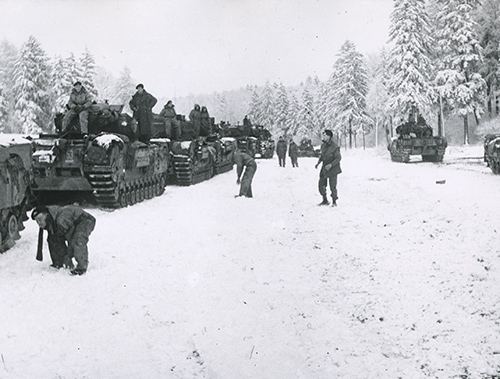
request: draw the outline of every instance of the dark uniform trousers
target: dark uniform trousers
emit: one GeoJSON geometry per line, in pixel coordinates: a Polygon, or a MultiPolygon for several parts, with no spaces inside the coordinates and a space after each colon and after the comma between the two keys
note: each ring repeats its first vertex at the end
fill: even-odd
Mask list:
{"type": "Polygon", "coordinates": [[[89,240],[90,235],[94,229],[96,221],[94,217],[82,216],[75,224],[74,230],[68,240],[67,246],[65,236],[56,234],[49,234],[48,241],[49,249],[52,261],[54,265],[62,266],[66,257],[70,258],[74,257],[77,262],[77,269],[81,269],[86,270],[88,266],[88,249],[87,245],[89,240]]]}
{"type": "Polygon", "coordinates": [[[252,189],[251,186],[254,175],[256,171],[257,167],[254,163],[253,165],[247,165],[243,174],[240,187],[240,191],[239,196],[253,197],[252,189]]]}
{"type": "Polygon", "coordinates": [[[324,167],[321,168],[320,175],[318,185],[319,192],[323,197],[326,196],[326,191],[328,182],[329,182],[331,193],[332,200],[335,201],[337,200],[337,178],[338,174],[333,170],[326,171],[324,167]]]}

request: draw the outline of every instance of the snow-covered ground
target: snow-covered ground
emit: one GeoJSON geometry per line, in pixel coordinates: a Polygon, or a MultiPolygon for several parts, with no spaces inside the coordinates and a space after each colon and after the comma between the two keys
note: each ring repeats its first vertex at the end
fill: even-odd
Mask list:
{"type": "Polygon", "coordinates": [[[0,256],[0,378],[376,378],[479,378],[500,375],[500,176],[494,176],[483,164],[459,157],[482,157],[482,149],[472,147],[465,149],[450,148],[443,164],[390,162],[387,151],[375,150],[345,152],[339,182],[339,208],[318,207],[316,159],[299,159],[300,168],[279,168],[276,160],[259,161],[254,183],[254,199],[233,199],[238,189],[234,171],[191,187],[168,187],[164,196],[113,212],[89,209],[98,219],[90,244],[90,264],[87,276],[75,277],[50,269],[47,249],[42,263],[36,261],[36,226],[30,221],[17,246],[0,256]]]}

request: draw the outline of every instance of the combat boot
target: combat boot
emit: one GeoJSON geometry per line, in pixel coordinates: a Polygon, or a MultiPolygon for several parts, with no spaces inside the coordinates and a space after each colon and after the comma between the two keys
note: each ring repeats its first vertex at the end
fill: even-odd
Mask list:
{"type": "Polygon", "coordinates": [[[336,199],[337,201],[337,199],[332,197],[332,201],[331,205],[332,207],[336,207],[337,205],[336,199]]]}
{"type": "Polygon", "coordinates": [[[72,275],[81,275],[85,274],[86,270],[85,269],[77,268],[70,271],[71,276],[72,275]]]}
{"type": "Polygon", "coordinates": [[[323,196],[323,198],[322,202],[318,204],[320,206],[329,205],[329,204],[328,200],[326,196],[323,196]]]}

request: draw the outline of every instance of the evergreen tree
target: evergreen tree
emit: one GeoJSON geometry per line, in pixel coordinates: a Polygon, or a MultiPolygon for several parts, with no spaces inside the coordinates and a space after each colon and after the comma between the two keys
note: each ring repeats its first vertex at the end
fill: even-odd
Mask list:
{"type": "Polygon", "coordinates": [[[18,130],[18,126],[15,117],[13,117],[14,113],[15,98],[13,93],[14,81],[14,69],[18,54],[17,48],[6,40],[3,40],[0,44],[0,85],[3,89],[3,97],[7,104],[6,117],[5,115],[3,121],[4,125],[3,127],[5,132],[14,131],[18,130]]]}
{"type": "Polygon", "coordinates": [[[301,102],[298,106],[299,111],[298,113],[297,126],[295,130],[295,135],[301,138],[305,137],[310,138],[314,133],[317,124],[315,116],[314,105],[314,101],[313,96],[308,86],[305,86],[303,90],[301,98],[301,102]]]}
{"type": "Polygon", "coordinates": [[[65,111],[65,107],[68,102],[72,87],[73,84],[71,80],[71,76],[67,68],[66,61],[60,57],[57,57],[53,65],[51,82],[52,84],[52,102],[53,106],[52,111],[53,114],[65,111]]]}
{"type": "Polygon", "coordinates": [[[439,91],[446,100],[455,113],[463,117],[464,125],[464,144],[469,144],[469,135],[468,118],[469,114],[473,114],[478,122],[478,118],[483,111],[486,83],[479,73],[480,47],[474,32],[478,28],[472,17],[473,13],[479,4],[479,0],[438,0],[441,5],[438,16],[440,24],[439,44],[443,45],[443,68],[438,73],[436,81],[439,91]]]}
{"type": "Polygon", "coordinates": [[[124,67],[118,79],[117,80],[114,93],[115,95],[112,99],[108,99],[113,103],[124,104],[124,111],[129,112],[130,114],[129,102],[131,98],[135,91],[135,83],[131,75],[131,71],[128,67],[124,67]]]}
{"type": "Polygon", "coordinates": [[[380,52],[379,59],[371,69],[367,97],[366,96],[367,107],[367,111],[373,121],[375,128],[375,145],[378,147],[379,127],[385,124],[387,116],[387,108],[388,98],[386,70],[388,58],[387,53],[384,49],[380,52]]]}
{"type": "Polygon", "coordinates": [[[261,125],[263,124],[264,116],[263,117],[261,98],[257,88],[253,88],[252,95],[249,109],[248,114],[250,118],[254,124],[261,125]]]}
{"type": "Polygon", "coordinates": [[[294,136],[297,134],[299,114],[300,110],[298,101],[296,96],[292,91],[289,96],[288,112],[285,123],[285,127],[282,133],[286,136],[294,136]]]}
{"type": "Polygon", "coordinates": [[[219,119],[227,121],[228,115],[228,106],[226,96],[222,93],[223,94],[216,93],[216,111],[219,116],[219,119]]]}
{"type": "Polygon", "coordinates": [[[281,82],[278,86],[276,98],[275,109],[275,119],[277,127],[277,130],[279,134],[285,133],[287,128],[286,123],[289,110],[289,103],[287,91],[284,85],[281,82]]]}
{"type": "Polygon", "coordinates": [[[432,103],[431,67],[430,52],[431,41],[429,21],[425,4],[425,0],[395,0],[394,8],[391,16],[390,41],[394,44],[391,50],[389,63],[390,79],[388,83],[389,97],[389,108],[395,116],[406,119],[408,115],[427,114],[430,110],[432,103]]]}
{"type": "Polygon", "coordinates": [[[8,125],[9,105],[8,101],[4,95],[2,88],[0,86],[0,133],[5,133],[9,131],[8,125]]]}
{"type": "Polygon", "coordinates": [[[488,98],[488,111],[490,118],[496,114],[495,106],[496,100],[495,92],[500,88],[500,2],[497,0],[483,0],[480,8],[477,14],[477,32],[479,37],[479,41],[482,48],[482,54],[483,58],[480,64],[479,71],[485,80],[487,85],[486,89],[488,98]]]}
{"type": "Polygon", "coordinates": [[[275,127],[276,127],[275,116],[275,105],[274,92],[272,87],[268,81],[262,91],[261,98],[260,96],[261,102],[261,112],[262,118],[261,122],[264,127],[270,130],[274,134],[278,132],[275,127]]]}
{"type": "Polygon", "coordinates": [[[15,114],[17,118],[22,126],[22,132],[26,134],[34,134],[44,130],[50,130],[49,122],[51,110],[50,97],[50,68],[46,54],[36,39],[31,35],[27,42],[23,45],[15,65],[14,73],[15,83],[13,90],[15,95],[15,114]]]}
{"type": "Polygon", "coordinates": [[[71,54],[65,59],[66,69],[67,74],[70,79],[70,81],[73,85],[76,81],[82,81],[83,73],[82,69],[79,64],[78,65],[75,57],[73,53],[69,53],[71,54]]]}
{"type": "Polygon", "coordinates": [[[92,96],[96,101],[98,94],[95,85],[94,81],[96,74],[94,57],[92,55],[86,48],[80,59],[80,63],[81,73],[80,80],[85,88],[92,96]]]}
{"type": "Polygon", "coordinates": [[[367,77],[367,70],[362,55],[356,49],[354,44],[350,41],[346,41],[341,48],[334,66],[334,72],[330,83],[331,99],[329,106],[332,106],[329,111],[335,114],[330,118],[334,119],[338,129],[340,127],[343,134],[349,136],[350,146],[352,148],[352,136],[364,127],[369,121],[366,111],[367,77]]]}

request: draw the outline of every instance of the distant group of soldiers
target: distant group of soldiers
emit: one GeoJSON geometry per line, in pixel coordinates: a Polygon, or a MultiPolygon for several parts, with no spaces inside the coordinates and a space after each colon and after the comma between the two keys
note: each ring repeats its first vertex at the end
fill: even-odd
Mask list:
{"type": "Polygon", "coordinates": [[[288,146],[287,143],[283,136],[280,136],[276,145],[276,151],[278,158],[280,168],[281,167],[285,167],[286,163],[286,155],[287,149],[293,168],[298,167],[298,147],[292,138],[288,146]]]}

